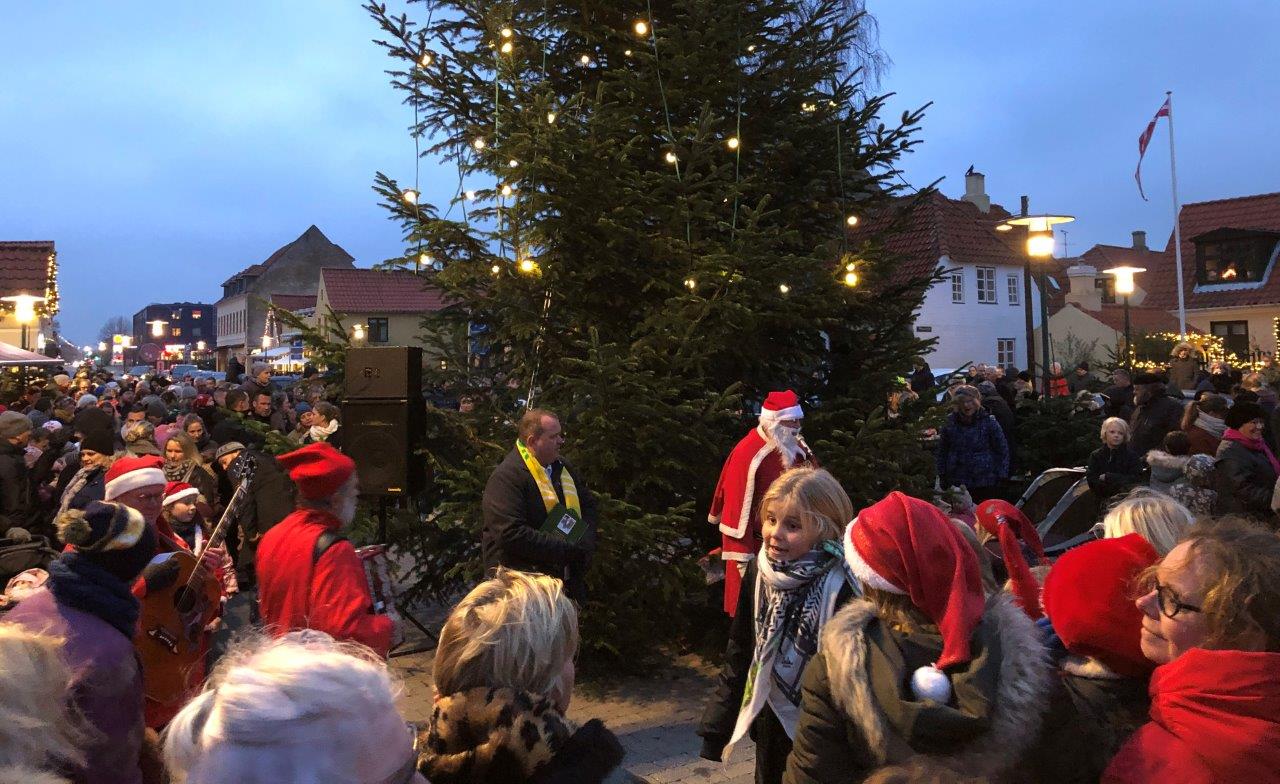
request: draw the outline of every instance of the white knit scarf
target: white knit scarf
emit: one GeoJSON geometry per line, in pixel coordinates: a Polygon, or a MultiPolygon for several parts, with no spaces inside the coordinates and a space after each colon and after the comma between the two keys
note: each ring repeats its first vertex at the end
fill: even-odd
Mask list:
{"type": "Polygon", "coordinates": [[[1214,417],[1200,411],[1195,422],[1195,426],[1201,428],[1215,437],[1221,439],[1226,428],[1224,420],[1214,417]]]}

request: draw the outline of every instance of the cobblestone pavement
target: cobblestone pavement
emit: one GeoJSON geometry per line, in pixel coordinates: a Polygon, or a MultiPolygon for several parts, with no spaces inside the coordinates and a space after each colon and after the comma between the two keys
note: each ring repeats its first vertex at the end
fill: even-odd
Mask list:
{"type": "MultiPolygon", "coordinates": [[[[672,662],[663,672],[645,678],[625,677],[610,683],[596,681],[577,685],[568,716],[579,723],[597,717],[618,736],[626,750],[625,768],[653,784],[697,783],[750,784],[754,779],[754,748],[749,739],[742,740],[726,763],[717,763],[699,758],[700,739],[695,732],[704,701],[712,688],[714,672],[697,658],[685,657],[672,662]]],[[[429,718],[433,694],[431,679],[432,652],[392,658],[392,667],[403,676],[407,693],[406,719],[423,722],[429,718]]]]}

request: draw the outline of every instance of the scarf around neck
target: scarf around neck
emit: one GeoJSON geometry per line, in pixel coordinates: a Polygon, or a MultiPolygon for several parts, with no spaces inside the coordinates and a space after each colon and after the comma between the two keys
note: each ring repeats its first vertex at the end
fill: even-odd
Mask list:
{"type": "Polygon", "coordinates": [[[48,568],[48,588],[59,603],[93,615],[115,628],[129,639],[133,638],[140,612],[139,602],[128,585],[96,563],[76,552],[66,552],[51,562],[48,568]]]}
{"type": "Polygon", "coordinates": [[[840,542],[829,540],[798,559],[788,562],[770,561],[763,546],[756,560],[758,571],[754,600],[755,646],[737,722],[726,751],[746,734],[753,720],[768,702],[790,737],[794,735],[799,716],[800,686],[805,667],[816,652],[822,627],[835,611],[835,604],[842,587],[847,583],[856,589],[859,583],[847,572],[840,542]]]}
{"type": "Polygon", "coordinates": [[[1222,437],[1225,440],[1237,443],[1252,451],[1263,453],[1267,458],[1274,472],[1280,476],[1280,462],[1271,451],[1263,439],[1259,437],[1251,438],[1245,436],[1239,431],[1232,428],[1226,428],[1222,437]]]}
{"type": "Polygon", "coordinates": [[[339,428],[339,422],[336,418],[331,420],[328,425],[323,427],[314,425],[309,428],[309,437],[314,441],[327,441],[328,437],[334,433],[339,428]]]}
{"type": "Polygon", "coordinates": [[[1215,437],[1221,439],[1226,428],[1224,420],[1214,417],[1203,412],[1200,412],[1197,417],[1194,426],[1206,431],[1215,437]]]}

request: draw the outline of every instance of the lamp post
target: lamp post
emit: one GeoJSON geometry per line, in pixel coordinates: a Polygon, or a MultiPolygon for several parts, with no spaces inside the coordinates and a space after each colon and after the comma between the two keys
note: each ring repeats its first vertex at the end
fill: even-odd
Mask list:
{"type": "Polygon", "coordinates": [[[1115,277],[1115,293],[1123,295],[1124,317],[1124,343],[1125,357],[1124,366],[1131,370],[1132,360],[1130,310],[1130,298],[1136,289],[1134,279],[1135,274],[1145,272],[1145,268],[1121,265],[1102,271],[1115,277]]]}
{"type": "Polygon", "coordinates": [[[0,298],[0,300],[14,303],[14,316],[20,327],[20,347],[24,350],[29,350],[28,325],[36,321],[35,304],[44,302],[45,298],[23,293],[16,295],[0,298]]]}
{"type": "Polygon", "coordinates": [[[1050,380],[1049,363],[1050,342],[1049,338],[1048,309],[1047,261],[1052,258],[1055,246],[1053,226],[1074,221],[1074,216],[1041,214],[1043,215],[1021,215],[1002,221],[1003,225],[1026,228],[1026,253],[1031,262],[1037,262],[1040,293],[1041,331],[1041,364],[1042,394],[1048,394],[1050,380]]]}

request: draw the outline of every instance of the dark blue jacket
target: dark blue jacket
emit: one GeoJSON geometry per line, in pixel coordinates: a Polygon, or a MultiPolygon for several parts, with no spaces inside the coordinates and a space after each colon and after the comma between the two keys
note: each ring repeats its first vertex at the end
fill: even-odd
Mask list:
{"type": "Polygon", "coordinates": [[[991,487],[1009,476],[1009,452],[1006,440],[997,420],[985,410],[979,409],[968,424],[961,423],[958,413],[951,413],[942,429],[937,460],[937,471],[943,486],[964,485],[969,488],[991,487]]]}

